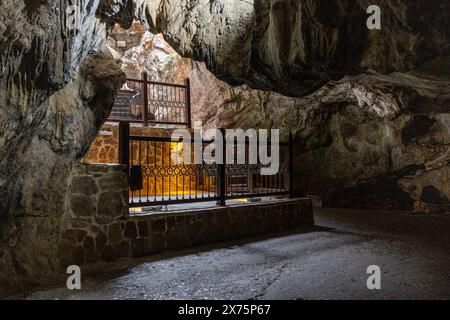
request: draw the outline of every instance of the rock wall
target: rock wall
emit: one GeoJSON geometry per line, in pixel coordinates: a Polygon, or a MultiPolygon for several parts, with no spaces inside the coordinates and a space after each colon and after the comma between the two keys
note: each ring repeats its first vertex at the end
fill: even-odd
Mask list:
{"type": "MultiPolygon", "coordinates": [[[[35,281],[42,281],[51,277],[57,268],[56,239],[60,229],[61,216],[64,211],[64,198],[67,191],[67,178],[75,161],[85,153],[112,105],[115,93],[121,86],[124,81],[124,75],[111,59],[108,65],[108,56],[100,54],[88,57],[79,69],[77,78],[69,82],[65,88],[51,96],[41,107],[45,109],[44,120],[28,138],[20,141],[20,157],[5,164],[1,171],[7,182],[2,185],[2,217],[1,229],[3,242],[0,248],[1,281],[28,279],[35,281]]],[[[15,155],[9,153],[8,157],[15,155]]]]}
{"type": "Polygon", "coordinates": [[[61,216],[64,211],[64,198],[67,191],[67,178],[75,161],[83,156],[109,112],[117,91],[125,81],[124,76],[110,55],[101,52],[105,49],[106,27],[96,16],[96,9],[101,1],[79,2],[81,18],[78,31],[68,28],[65,14],[68,4],[60,1],[35,2],[2,0],[0,35],[0,137],[0,287],[4,290],[11,287],[16,289],[29,283],[49,281],[57,269],[57,240],[60,230],[61,216]]]}
{"type": "MultiPolygon", "coordinates": [[[[79,25],[74,28],[66,12],[70,2],[55,1],[2,0],[0,15],[0,156],[0,280],[2,285],[23,279],[44,280],[56,269],[55,253],[69,174],[75,161],[81,159],[106,118],[117,90],[123,83],[123,75],[109,55],[100,54],[105,47],[107,31],[118,21],[125,29],[131,25],[133,16],[141,19],[150,31],[161,34],[182,55],[204,63],[214,74],[231,84],[247,84],[254,88],[270,89],[292,96],[311,95],[299,100],[251,91],[237,95],[231,90],[231,100],[224,107],[241,118],[244,96],[257,94],[260,104],[248,103],[254,107],[242,121],[256,122],[263,126],[280,126],[294,130],[301,139],[297,153],[304,158],[296,168],[304,181],[298,190],[309,190],[315,181],[332,204],[332,194],[354,187],[368,186],[362,194],[371,194],[369,187],[379,181],[417,177],[416,182],[400,184],[421,207],[423,202],[444,198],[448,184],[439,178],[446,169],[447,131],[450,36],[450,3],[446,0],[386,1],[381,4],[384,20],[382,31],[367,31],[365,24],[367,0],[346,0],[335,2],[324,0],[281,0],[259,1],[209,0],[113,0],[73,1],[80,9],[79,25]]],[[[208,110],[205,118],[214,118],[214,114],[208,110]]],[[[392,193],[400,191],[393,185],[392,193]]]]}
{"type": "Polygon", "coordinates": [[[182,55],[206,63],[206,67],[217,76],[231,84],[247,84],[254,88],[269,89],[291,96],[309,96],[296,100],[266,92],[225,88],[219,91],[214,82],[203,81],[207,92],[220,94],[201,98],[210,102],[213,107],[201,109],[202,117],[219,126],[271,126],[295,131],[300,142],[297,146],[298,162],[296,169],[302,181],[297,187],[298,192],[311,192],[323,196],[327,205],[383,208],[427,208],[422,189],[428,190],[432,187],[438,190],[441,212],[446,210],[446,190],[449,182],[434,178],[423,187],[421,182],[441,175],[429,168],[429,164],[446,157],[448,134],[445,119],[449,111],[448,98],[448,86],[450,79],[450,3],[446,1],[387,1],[378,3],[382,13],[382,30],[370,30],[366,29],[366,9],[372,2],[364,0],[348,0],[335,2],[315,0],[292,1],[278,0],[249,2],[228,0],[204,1],[153,1],[139,0],[136,13],[151,31],[162,33],[167,41],[182,55]],[[216,101],[227,101],[222,106],[216,101]]]}
{"type": "Polygon", "coordinates": [[[383,16],[382,31],[366,29],[366,10],[373,2],[366,0],[345,0],[332,2],[325,0],[271,0],[265,1],[205,0],[136,0],[136,14],[153,33],[163,33],[164,37],[181,55],[199,61],[204,61],[209,69],[220,78],[230,83],[245,83],[257,88],[274,90],[292,96],[301,96],[314,91],[329,81],[338,79],[345,75],[363,73],[370,69],[384,74],[396,71],[407,72],[431,60],[450,54],[450,3],[445,0],[430,1],[422,0],[412,2],[408,0],[390,1],[378,1],[383,16]]]}
{"type": "MultiPolygon", "coordinates": [[[[411,186],[423,179],[415,174],[436,169],[431,163],[445,161],[449,143],[448,118],[450,85],[444,74],[435,74],[435,67],[431,64],[411,73],[383,75],[373,72],[369,75],[347,77],[335,82],[331,82],[316,92],[303,98],[288,97],[274,92],[251,89],[248,85],[232,86],[219,80],[207,70],[205,64],[181,57],[165,42],[162,36],[143,32],[141,28],[134,28],[140,30],[141,41],[138,46],[129,48],[118,56],[123,70],[131,77],[138,77],[145,69],[152,79],[180,83],[187,77],[191,79],[192,97],[192,116],[194,121],[199,120],[207,127],[252,128],[276,128],[296,133],[296,174],[303,178],[295,180],[297,193],[318,195],[322,197],[326,205],[335,206],[380,209],[411,209],[428,212],[427,206],[433,206],[435,210],[446,211],[447,203],[446,189],[449,181],[442,177],[415,189],[411,186]],[[440,205],[420,201],[423,187],[432,186],[444,194],[440,199],[440,205]],[[403,177],[408,177],[409,183],[405,184],[403,177]]],[[[432,172],[433,177],[440,175],[432,172]]]]}
{"type": "Polygon", "coordinates": [[[91,264],[103,260],[110,261],[113,256],[121,257],[122,248],[129,243],[125,243],[122,234],[123,223],[128,215],[128,183],[124,168],[118,165],[108,165],[76,164],[73,169],[68,182],[69,188],[65,198],[65,209],[62,217],[61,232],[57,243],[58,251],[57,257],[59,263],[58,267],[61,273],[68,266],[74,264],[81,266],[87,264],[91,264]]]}

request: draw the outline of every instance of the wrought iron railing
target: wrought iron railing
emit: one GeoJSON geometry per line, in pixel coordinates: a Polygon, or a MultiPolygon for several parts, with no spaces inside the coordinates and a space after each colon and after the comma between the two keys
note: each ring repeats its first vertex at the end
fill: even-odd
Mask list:
{"type": "MultiPolygon", "coordinates": [[[[226,200],[235,199],[289,195],[292,188],[292,139],[286,142],[280,142],[280,164],[278,173],[270,176],[261,175],[262,164],[185,164],[182,160],[184,156],[183,143],[173,141],[167,137],[129,136],[129,124],[121,124],[120,135],[120,162],[126,165],[130,184],[129,203],[130,207],[140,207],[209,201],[216,201],[221,205],[225,205],[226,200]]],[[[203,148],[209,145],[212,141],[201,140],[203,148]]],[[[250,145],[247,140],[246,145],[246,153],[250,145]]],[[[190,156],[194,157],[193,149],[190,156]]]]}
{"type": "Polygon", "coordinates": [[[177,84],[152,81],[148,80],[147,74],[143,73],[142,79],[127,79],[125,86],[119,92],[109,117],[107,121],[116,122],[141,123],[145,126],[152,124],[174,125],[191,127],[191,121],[190,82],[187,78],[184,84],[177,84]]]}

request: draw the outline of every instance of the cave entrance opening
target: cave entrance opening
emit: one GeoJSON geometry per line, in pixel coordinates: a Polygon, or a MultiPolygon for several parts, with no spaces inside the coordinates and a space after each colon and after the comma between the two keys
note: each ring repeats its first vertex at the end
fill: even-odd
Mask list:
{"type": "Polygon", "coordinates": [[[278,174],[271,177],[261,176],[261,167],[248,164],[237,166],[226,166],[173,164],[171,154],[183,152],[181,143],[171,142],[172,130],[183,128],[191,129],[192,118],[200,121],[204,116],[204,105],[211,105],[211,100],[201,100],[210,93],[227,92],[227,86],[216,84],[213,76],[208,71],[189,59],[182,57],[171,48],[161,35],[154,35],[145,30],[139,22],[134,22],[131,28],[125,31],[117,24],[108,39],[108,48],[127,76],[126,82],[118,93],[110,114],[83,161],[90,164],[118,164],[125,165],[129,184],[128,203],[132,213],[137,213],[149,209],[153,211],[213,207],[218,204],[227,205],[278,200],[290,196],[290,143],[281,144],[281,169],[278,174]],[[191,109],[191,90],[195,90],[192,103],[195,107],[191,109]],[[194,81],[191,88],[190,76],[194,81]]]}

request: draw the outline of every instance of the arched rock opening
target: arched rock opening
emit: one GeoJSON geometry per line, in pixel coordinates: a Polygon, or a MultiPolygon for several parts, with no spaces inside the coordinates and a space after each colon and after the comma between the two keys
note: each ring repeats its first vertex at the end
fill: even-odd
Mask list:
{"type": "MultiPolygon", "coordinates": [[[[293,131],[298,138],[296,172],[300,178],[296,187],[299,193],[314,193],[327,197],[342,189],[362,185],[377,177],[389,175],[411,196],[417,208],[423,208],[421,191],[424,186],[435,185],[448,198],[448,182],[440,178],[448,169],[449,120],[448,111],[450,92],[449,75],[441,69],[448,64],[450,53],[450,10],[448,1],[398,1],[382,7],[387,17],[383,32],[369,32],[358,23],[367,6],[366,0],[346,0],[330,7],[329,1],[309,0],[299,1],[281,0],[261,1],[207,0],[187,1],[147,0],[123,1],[117,0],[73,1],[81,17],[72,24],[68,3],[57,1],[39,2],[4,0],[0,14],[0,110],[0,279],[3,283],[28,279],[39,281],[51,276],[59,268],[55,259],[68,176],[73,164],[83,157],[90,143],[105,120],[116,93],[125,77],[111,57],[104,53],[107,33],[116,21],[129,28],[134,18],[140,19],[149,30],[159,33],[183,56],[204,62],[215,75],[230,84],[246,84],[253,88],[277,91],[285,95],[249,90],[230,93],[230,104],[240,105],[244,95],[252,95],[251,100],[261,102],[256,109],[250,107],[247,116],[237,119],[233,125],[278,127],[293,131]],[[417,112],[436,121],[414,140],[402,140],[402,133],[417,112]],[[287,19],[280,23],[279,11],[290,7],[287,19]],[[424,167],[413,174],[405,174],[403,169],[413,166],[424,167]]],[[[224,106],[225,115],[232,108],[224,106]]]]}

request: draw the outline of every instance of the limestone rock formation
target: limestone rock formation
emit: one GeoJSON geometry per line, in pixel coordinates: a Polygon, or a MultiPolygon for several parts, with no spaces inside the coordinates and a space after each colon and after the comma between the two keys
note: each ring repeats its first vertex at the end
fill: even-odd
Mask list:
{"type": "Polygon", "coordinates": [[[421,0],[413,2],[406,0],[380,2],[382,17],[382,30],[370,30],[366,27],[367,9],[372,3],[366,0],[345,0],[332,2],[324,0],[281,0],[253,1],[218,0],[180,0],[176,1],[160,0],[138,0],[136,12],[148,25],[153,33],[162,32],[165,38],[181,55],[205,62],[208,68],[216,75],[230,83],[246,83],[258,88],[269,89],[293,96],[302,96],[317,89],[329,81],[350,74],[359,74],[371,69],[381,73],[409,71],[431,60],[450,54],[450,3],[445,0],[432,1],[421,0]]]}
{"type": "Polygon", "coordinates": [[[58,268],[56,261],[56,247],[64,204],[66,180],[74,162],[82,157],[108,114],[117,91],[124,81],[124,75],[109,55],[101,52],[105,49],[106,37],[106,28],[95,15],[99,2],[79,2],[80,19],[76,21],[68,20],[70,16],[65,14],[68,7],[57,1],[33,3],[26,1],[7,1],[2,1],[0,32],[0,67],[2,71],[0,82],[0,281],[3,290],[7,285],[25,279],[29,280],[46,279],[58,268]]]}
{"type": "MultiPolygon", "coordinates": [[[[219,80],[207,70],[205,64],[179,56],[160,36],[142,32],[140,44],[130,48],[121,55],[122,69],[131,77],[138,77],[145,69],[152,79],[180,83],[187,77],[191,79],[193,119],[200,120],[206,127],[253,128],[278,128],[295,133],[297,154],[296,170],[299,176],[297,189],[300,194],[322,195],[325,204],[346,207],[411,209],[415,206],[416,210],[427,211],[426,205],[420,203],[422,189],[432,185],[438,190],[446,190],[447,179],[442,177],[436,182],[412,188],[410,184],[418,183],[416,173],[432,171],[431,176],[436,176],[436,169],[445,166],[449,140],[448,115],[450,84],[443,75],[429,73],[435,69],[430,65],[419,72],[383,75],[373,72],[367,75],[351,76],[330,83],[311,95],[301,98],[289,97],[273,92],[252,89],[246,85],[232,86],[219,80]],[[428,164],[442,159],[438,167],[428,164]],[[407,186],[404,181],[407,176],[410,182],[407,186]]],[[[435,210],[444,210],[447,201],[444,195],[439,206],[434,205],[435,210]]]]}
{"type": "MultiPolygon", "coordinates": [[[[446,1],[401,1],[380,3],[382,15],[382,30],[370,30],[366,29],[366,10],[371,3],[364,0],[327,1],[309,0],[300,1],[278,0],[249,2],[225,0],[207,1],[151,1],[139,0],[136,13],[153,32],[161,32],[167,41],[182,55],[204,62],[215,75],[231,84],[245,83],[255,88],[270,89],[291,96],[309,96],[297,100],[272,93],[231,88],[232,98],[228,100],[226,90],[210,89],[220,94],[200,98],[218,106],[211,100],[228,101],[225,107],[202,109],[205,118],[213,117],[217,125],[259,126],[273,126],[293,130],[297,133],[299,161],[298,171],[302,178],[298,192],[321,194],[327,204],[359,207],[390,208],[424,208],[422,193],[427,186],[412,187],[416,182],[403,183],[402,177],[423,176],[421,168],[445,155],[448,147],[447,115],[449,110],[448,99],[448,82],[450,78],[450,4],[446,1]]],[[[433,187],[445,195],[445,182],[434,180],[433,187]]],[[[447,198],[441,194],[441,211],[446,209],[447,198]]]]}
{"type": "MultiPolygon", "coordinates": [[[[123,82],[123,74],[109,56],[100,54],[106,46],[106,35],[116,21],[127,29],[135,18],[141,19],[145,27],[154,33],[160,32],[179,54],[204,63],[216,76],[230,84],[246,84],[253,88],[271,90],[300,99],[294,99],[278,94],[242,88],[216,87],[217,97],[228,91],[226,103],[216,106],[218,117],[208,109],[200,118],[219,125],[277,127],[295,131],[299,142],[297,146],[298,191],[321,193],[330,204],[343,205],[368,197],[366,203],[380,203],[380,192],[392,198],[393,207],[415,202],[415,208],[423,208],[423,203],[446,203],[447,181],[448,120],[450,36],[450,4],[447,0],[387,1],[380,3],[383,15],[382,31],[366,29],[368,0],[270,0],[264,1],[202,0],[101,0],[64,2],[58,1],[1,0],[0,20],[0,280],[44,279],[55,270],[55,248],[58,237],[67,176],[74,162],[82,157],[109,111],[116,92],[123,82]],[[378,201],[371,201],[369,196],[378,194],[378,201]]],[[[192,70],[204,67],[194,63],[192,70]]],[[[197,80],[206,85],[208,78],[197,80]]]]}

